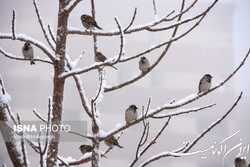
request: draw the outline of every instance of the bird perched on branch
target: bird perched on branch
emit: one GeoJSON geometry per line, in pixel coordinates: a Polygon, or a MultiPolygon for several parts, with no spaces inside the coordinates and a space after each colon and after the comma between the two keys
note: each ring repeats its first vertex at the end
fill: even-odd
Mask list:
{"type": "Polygon", "coordinates": [[[83,26],[87,29],[91,29],[91,30],[95,28],[95,27],[102,30],[102,28],[98,26],[96,22],[91,16],[84,14],[81,16],[81,21],[83,26]]]}
{"type": "Polygon", "coordinates": [[[104,142],[108,147],[112,147],[116,146],[120,148],[125,148],[121,146],[120,146],[118,142],[115,138],[114,136],[112,136],[108,137],[108,138],[104,140],[104,142]]]}
{"type": "Polygon", "coordinates": [[[81,145],[79,148],[79,149],[83,155],[88,152],[92,152],[93,151],[93,147],[89,145],[81,145]]]}
{"type": "Polygon", "coordinates": [[[235,166],[236,167],[247,167],[250,165],[247,166],[247,161],[246,163],[245,159],[237,157],[234,162],[235,166]]]}
{"type": "MultiPolygon", "coordinates": [[[[103,62],[107,60],[107,59],[101,52],[97,52],[94,58],[96,62],[103,62]]],[[[111,65],[111,67],[112,67],[117,70],[117,68],[111,65]]]]}
{"type": "Polygon", "coordinates": [[[139,68],[141,71],[143,73],[147,71],[149,71],[147,70],[151,67],[150,66],[149,62],[147,58],[143,56],[143,57],[140,58],[139,64],[139,68]]]}
{"type": "Polygon", "coordinates": [[[204,92],[209,90],[211,87],[211,81],[213,77],[209,74],[205,74],[201,79],[199,83],[199,92],[198,93],[204,92]]]}
{"type": "Polygon", "coordinates": [[[125,115],[125,119],[127,123],[133,122],[133,121],[137,119],[138,115],[136,110],[139,109],[134,105],[130,105],[129,108],[126,109],[125,115]]]}
{"type": "Polygon", "coordinates": [[[26,42],[23,47],[22,49],[22,53],[25,59],[29,59],[30,60],[30,64],[33,65],[35,65],[34,59],[33,61],[34,55],[33,48],[30,43],[26,42]]]}

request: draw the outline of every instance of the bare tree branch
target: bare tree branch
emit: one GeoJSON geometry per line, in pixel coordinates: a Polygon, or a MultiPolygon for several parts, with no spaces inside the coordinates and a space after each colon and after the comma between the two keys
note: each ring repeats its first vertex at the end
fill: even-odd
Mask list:
{"type": "Polygon", "coordinates": [[[239,101],[240,100],[243,93],[244,92],[241,92],[238,98],[231,108],[230,108],[228,112],[223,115],[223,116],[210,126],[197,137],[193,142],[183,149],[182,150],[180,154],[174,154],[178,152],[171,152],[169,151],[161,153],[156,156],[150,158],[140,165],[140,167],[144,167],[149,164],[155,161],[165,157],[173,156],[175,157],[179,155],[184,154],[190,151],[191,148],[195,145],[196,145],[199,140],[203,137],[217,125],[226,118],[231,111],[236,107],[239,101]]]}
{"type": "MultiPolygon", "coordinates": [[[[180,13],[169,19],[166,18],[171,15],[174,11],[173,11],[169,14],[161,18],[162,19],[154,20],[153,22],[145,24],[141,26],[135,26],[134,28],[130,28],[125,31],[124,30],[124,34],[130,34],[136,32],[137,32],[148,29],[147,28],[147,27],[151,27],[159,24],[163,22],[164,21],[171,21],[186,13],[192,8],[193,8],[196,3],[199,0],[195,0],[187,9],[180,13]]],[[[94,34],[100,36],[109,36],[120,35],[118,30],[110,32],[106,32],[94,31],[82,31],[78,29],[71,27],[69,28],[68,26],[68,30],[67,33],[70,34],[87,35],[92,35],[94,34]]],[[[190,19],[189,21],[191,21],[190,19]]]]}
{"type": "Polygon", "coordinates": [[[55,36],[50,25],[48,25],[48,27],[49,33],[54,43],[56,44],[56,41],[55,36]]]}
{"type": "Polygon", "coordinates": [[[16,26],[15,28],[16,24],[16,12],[17,11],[13,10],[13,13],[12,18],[13,16],[12,20],[12,24],[11,28],[12,32],[12,39],[15,40],[16,38],[15,34],[16,30],[16,26]]]}
{"type": "Polygon", "coordinates": [[[202,107],[194,108],[190,109],[186,109],[185,111],[185,109],[181,109],[181,111],[172,112],[168,114],[157,116],[151,116],[151,118],[160,119],[168,117],[175,116],[179,115],[186,114],[193,112],[195,112],[209,108],[215,106],[213,105],[217,105],[215,103],[213,104],[202,107]]]}
{"type": "MultiPolygon", "coordinates": [[[[137,76],[132,79],[120,84],[105,89],[105,92],[107,92],[122,88],[122,87],[130,85],[135,82],[139,80],[145,76],[155,67],[156,67],[161,60],[165,55],[170,47],[173,41],[169,41],[166,47],[160,56],[157,60],[148,70],[148,71],[137,76]]],[[[185,36],[188,33],[192,30],[197,26],[199,25],[199,24],[202,20],[215,4],[216,4],[217,0],[215,0],[213,4],[209,7],[208,8],[204,13],[204,14],[198,22],[189,30],[184,34],[183,33],[181,37],[185,36]]],[[[177,24],[175,27],[174,31],[172,35],[172,40],[175,36],[177,31],[180,24],[177,24]]],[[[180,15],[178,19],[179,22],[180,20],[182,15],[180,15]]],[[[178,39],[180,39],[179,37],[178,39]]],[[[182,9],[183,11],[183,8],[182,9]]]]}
{"type": "MultiPolygon", "coordinates": [[[[185,100],[182,99],[171,104],[166,104],[162,107],[156,110],[151,110],[149,114],[146,117],[146,119],[155,115],[159,113],[164,110],[173,109],[175,109],[183,106],[195,101],[204,96],[224,85],[227,81],[234,76],[237,72],[244,64],[250,52],[250,48],[249,50],[245,57],[241,63],[226,79],[216,86],[207,91],[200,94],[195,94],[191,95],[188,97],[184,98],[185,100]]],[[[113,135],[122,131],[130,127],[131,126],[140,122],[145,118],[141,117],[139,118],[133,122],[129,124],[127,124],[117,129],[111,130],[110,129],[110,133],[106,133],[109,135],[106,137],[113,135]]],[[[103,138],[100,140],[104,140],[103,138]]],[[[185,111],[184,113],[181,114],[185,114],[185,111]]]]}
{"type": "Polygon", "coordinates": [[[201,134],[182,152],[184,153],[188,153],[186,152],[190,151],[191,148],[203,137],[217,125],[222,122],[235,107],[236,107],[242,96],[243,92],[241,92],[238,98],[231,108],[230,108],[226,114],[225,114],[219,119],[211,125],[201,134]]]}
{"type": "MultiPolygon", "coordinates": [[[[54,55],[53,51],[52,51],[45,45],[41,42],[25,35],[23,34],[16,34],[16,40],[27,42],[28,42],[34,45],[40,49],[54,62],[55,60],[54,61],[54,56],[52,55],[54,55]]],[[[0,33],[0,39],[13,39],[12,34],[6,33],[0,33]]]]}
{"type": "Polygon", "coordinates": [[[39,23],[43,32],[44,36],[46,39],[49,45],[54,52],[56,47],[55,44],[57,43],[52,43],[52,41],[50,37],[48,32],[46,30],[41,17],[40,14],[37,4],[36,0],[33,0],[33,2],[37,16],[38,20],[39,23]]]}
{"type": "MultiPolygon", "coordinates": [[[[1,53],[6,57],[10,58],[11,59],[25,61],[31,61],[28,59],[23,58],[25,57],[19,57],[15,56],[12,54],[7,52],[1,48],[0,49],[0,53],[1,53]]],[[[37,58],[32,59],[35,61],[43,62],[46,63],[54,65],[53,64],[51,61],[37,58]]]]}
{"type": "Polygon", "coordinates": [[[158,8],[156,2],[156,0],[153,0],[153,4],[154,10],[155,20],[159,19],[158,18],[158,8]]]}
{"type": "Polygon", "coordinates": [[[132,25],[135,19],[137,11],[137,8],[135,8],[134,13],[132,19],[130,23],[124,30],[125,33],[132,25]]]}
{"type": "Polygon", "coordinates": [[[162,133],[169,123],[171,118],[170,116],[169,118],[166,122],[162,128],[151,142],[139,153],[139,156],[137,153],[137,156],[134,160],[130,165],[130,167],[133,167],[135,164],[139,159],[151,146],[155,144],[157,139],[161,136],[162,133]]]}
{"type": "MultiPolygon", "coordinates": [[[[24,164],[22,164],[26,167],[29,166],[27,164],[27,160],[28,158],[26,156],[26,149],[24,144],[23,133],[22,131],[20,132],[21,136],[21,148],[23,156],[23,160],[24,164]]],[[[17,116],[18,124],[21,125],[21,122],[19,114],[17,112],[17,116]]]]}

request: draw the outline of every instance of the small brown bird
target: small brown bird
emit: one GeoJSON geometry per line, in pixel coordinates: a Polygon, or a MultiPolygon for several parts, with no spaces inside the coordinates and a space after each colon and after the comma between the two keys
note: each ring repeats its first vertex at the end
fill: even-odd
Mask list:
{"type": "Polygon", "coordinates": [[[199,92],[198,93],[204,92],[209,90],[211,87],[211,81],[213,77],[209,74],[205,74],[201,79],[199,83],[199,92]]]}
{"type": "Polygon", "coordinates": [[[22,53],[25,59],[29,59],[30,60],[30,64],[33,65],[35,65],[35,63],[33,59],[34,57],[34,53],[33,48],[30,43],[26,42],[23,47],[22,49],[22,53]]]}
{"type": "MultiPolygon", "coordinates": [[[[107,60],[107,59],[101,52],[97,52],[94,58],[96,62],[103,62],[107,60]]],[[[111,65],[111,67],[112,67],[117,70],[117,68],[111,65]]]]}
{"type": "Polygon", "coordinates": [[[91,29],[91,30],[95,28],[95,27],[102,30],[102,28],[98,26],[96,22],[91,16],[84,14],[81,16],[81,21],[83,26],[87,29],[91,29]]]}
{"type": "Polygon", "coordinates": [[[150,64],[147,58],[143,56],[143,58],[142,56],[139,62],[139,68],[141,71],[143,73],[147,71],[148,71],[149,67],[150,69],[150,64]]]}
{"type": "Polygon", "coordinates": [[[134,105],[130,105],[128,109],[126,109],[125,115],[125,119],[127,123],[133,122],[133,121],[137,119],[138,115],[136,110],[139,109],[134,105]]]}
{"type": "Polygon", "coordinates": [[[104,140],[104,142],[107,146],[112,147],[116,146],[120,148],[125,148],[121,146],[120,146],[118,142],[115,138],[114,136],[112,136],[108,137],[108,138],[104,140]]]}
{"type": "Polygon", "coordinates": [[[93,151],[93,147],[89,145],[81,145],[79,148],[83,155],[88,152],[92,152],[93,151]]]}
{"type": "Polygon", "coordinates": [[[248,163],[244,160],[246,159],[244,159],[237,157],[234,162],[235,166],[236,167],[248,167],[247,164],[248,163]]]}

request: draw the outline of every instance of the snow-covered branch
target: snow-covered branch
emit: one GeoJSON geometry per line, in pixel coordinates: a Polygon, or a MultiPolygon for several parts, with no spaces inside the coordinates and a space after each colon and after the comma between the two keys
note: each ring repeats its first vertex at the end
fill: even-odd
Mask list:
{"type": "MultiPolygon", "coordinates": [[[[135,32],[144,31],[142,30],[147,30],[148,27],[152,27],[157,25],[165,21],[171,21],[186,13],[192,8],[193,8],[198,0],[196,0],[185,10],[184,10],[178,14],[177,14],[171,18],[167,18],[170,16],[174,13],[175,10],[171,11],[170,13],[163,17],[159,19],[155,20],[150,23],[147,23],[143,25],[137,26],[130,28],[125,28],[124,30],[124,34],[130,34],[135,32]]],[[[90,31],[82,31],[76,28],[69,26],[68,27],[68,34],[88,35],[108,36],[120,35],[120,34],[119,30],[115,30],[110,32],[90,31]]],[[[189,22],[193,20],[191,20],[186,21],[189,22]]],[[[133,18],[132,20],[134,20],[133,18]]]]}
{"type": "MultiPolygon", "coordinates": [[[[50,49],[43,43],[39,41],[27,36],[24,34],[16,34],[16,40],[27,42],[28,42],[34,45],[40,49],[54,62],[55,58],[53,51],[50,49]]],[[[8,33],[0,33],[0,39],[13,39],[12,34],[8,33]]]]}
{"type": "MultiPolygon", "coordinates": [[[[5,56],[11,59],[25,61],[30,61],[30,60],[20,56],[16,56],[12,54],[5,51],[4,49],[0,48],[0,53],[1,53],[5,56]]],[[[43,59],[38,58],[34,58],[33,61],[37,61],[46,63],[54,65],[53,64],[51,61],[43,59]]]]}
{"type": "Polygon", "coordinates": [[[80,1],[83,1],[81,0],[70,0],[69,2],[68,0],[68,4],[65,6],[64,10],[65,10],[69,13],[75,8],[80,1]]]}
{"type": "Polygon", "coordinates": [[[35,0],[33,0],[33,2],[37,16],[38,20],[39,23],[43,32],[44,36],[46,39],[52,50],[55,51],[56,46],[54,42],[46,29],[46,27],[44,25],[42,18],[40,14],[38,4],[37,6],[37,1],[35,0]]]}
{"type": "Polygon", "coordinates": [[[111,64],[113,65],[119,62],[122,55],[124,55],[124,49],[125,41],[124,37],[125,39],[121,24],[117,18],[116,17],[114,18],[116,22],[120,32],[120,40],[121,38],[120,50],[118,58],[114,61],[115,62],[111,64]]]}
{"type": "Polygon", "coordinates": [[[242,96],[243,92],[241,92],[239,96],[235,102],[229,110],[219,119],[212,124],[205,130],[192,142],[191,143],[183,152],[184,153],[188,153],[186,152],[190,151],[191,148],[203,137],[217,125],[222,122],[235,107],[236,107],[242,96]]]}
{"type": "Polygon", "coordinates": [[[28,160],[25,153],[24,148],[22,151],[21,141],[18,140],[14,138],[15,133],[12,128],[10,128],[8,123],[13,119],[11,115],[12,115],[9,105],[10,99],[10,97],[6,91],[4,87],[4,84],[0,75],[0,119],[1,123],[0,130],[5,141],[5,144],[8,151],[9,156],[13,164],[13,166],[28,166],[28,160]]]}
{"type": "Polygon", "coordinates": [[[147,160],[140,165],[140,167],[144,167],[149,164],[155,161],[165,157],[174,156],[174,157],[184,155],[189,152],[192,147],[197,144],[198,141],[203,137],[217,125],[226,118],[231,111],[236,107],[242,96],[243,92],[241,92],[235,103],[232,106],[223,116],[211,125],[205,130],[197,137],[196,138],[191,144],[187,144],[185,147],[185,148],[178,152],[174,151],[168,151],[160,153],[159,154],[152,157],[147,160]]]}
{"type": "MultiPolygon", "coordinates": [[[[185,98],[179,100],[173,103],[172,102],[164,105],[163,106],[156,109],[151,109],[149,113],[145,116],[145,118],[142,116],[140,117],[135,121],[130,124],[127,124],[118,128],[113,129],[106,133],[107,136],[104,136],[101,140],[103,140],[108,136],[110,136],[120,132],[136,124],[137,124],[144,120],[142,119],[147,119],[154,116],[164,110],[176,109],[191,103],[206,95],[222,86],[227,82],[229,81],[229,79],[233,77],[237,72],[244,64],[247,58],[250,53],[250,48],[247,54],[241,63],[225,80],[221,82],[216,86],[205,92],[198,94],[194,94],[190,95],[185,98]]],[[[182,114],[186,114],[186,111],[180,111],[179,113],[175,112],[171,114],[168,115],[170,116],[176,116],[182,114]]],[[[195,109],[198,111],[201,111],[199,110],[195,109]]]]}
{"type": "MultiPolygon", "coordinates": [[[[92,118],[91,109],[91,107],[88,100],[87,95],[86,97],[85,92],[83,88],[81,79],[80,75],[74,75],[73,77],[75,81],[77,89],[78,89],[78,93],[79,93],[83,108],[84,108],[86,112],[89,116],[91,118],[92,118]]],[[[77,63],[72,63],[72,62],[69,56],[67,55],[66,55],[67,67],[70,69],[68,70],[73,70],[75,68],[76,64],[77,63]]]]}

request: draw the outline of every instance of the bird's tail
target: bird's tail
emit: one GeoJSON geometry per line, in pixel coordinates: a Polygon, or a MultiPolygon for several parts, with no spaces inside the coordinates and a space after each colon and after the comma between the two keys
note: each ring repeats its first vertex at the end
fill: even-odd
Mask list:
{"type": "Polygon", "coordinates": [[[95,24],[96,28],[101,29],[99,30],[104,30],[96,24],[96,26],[95,24]]]}

